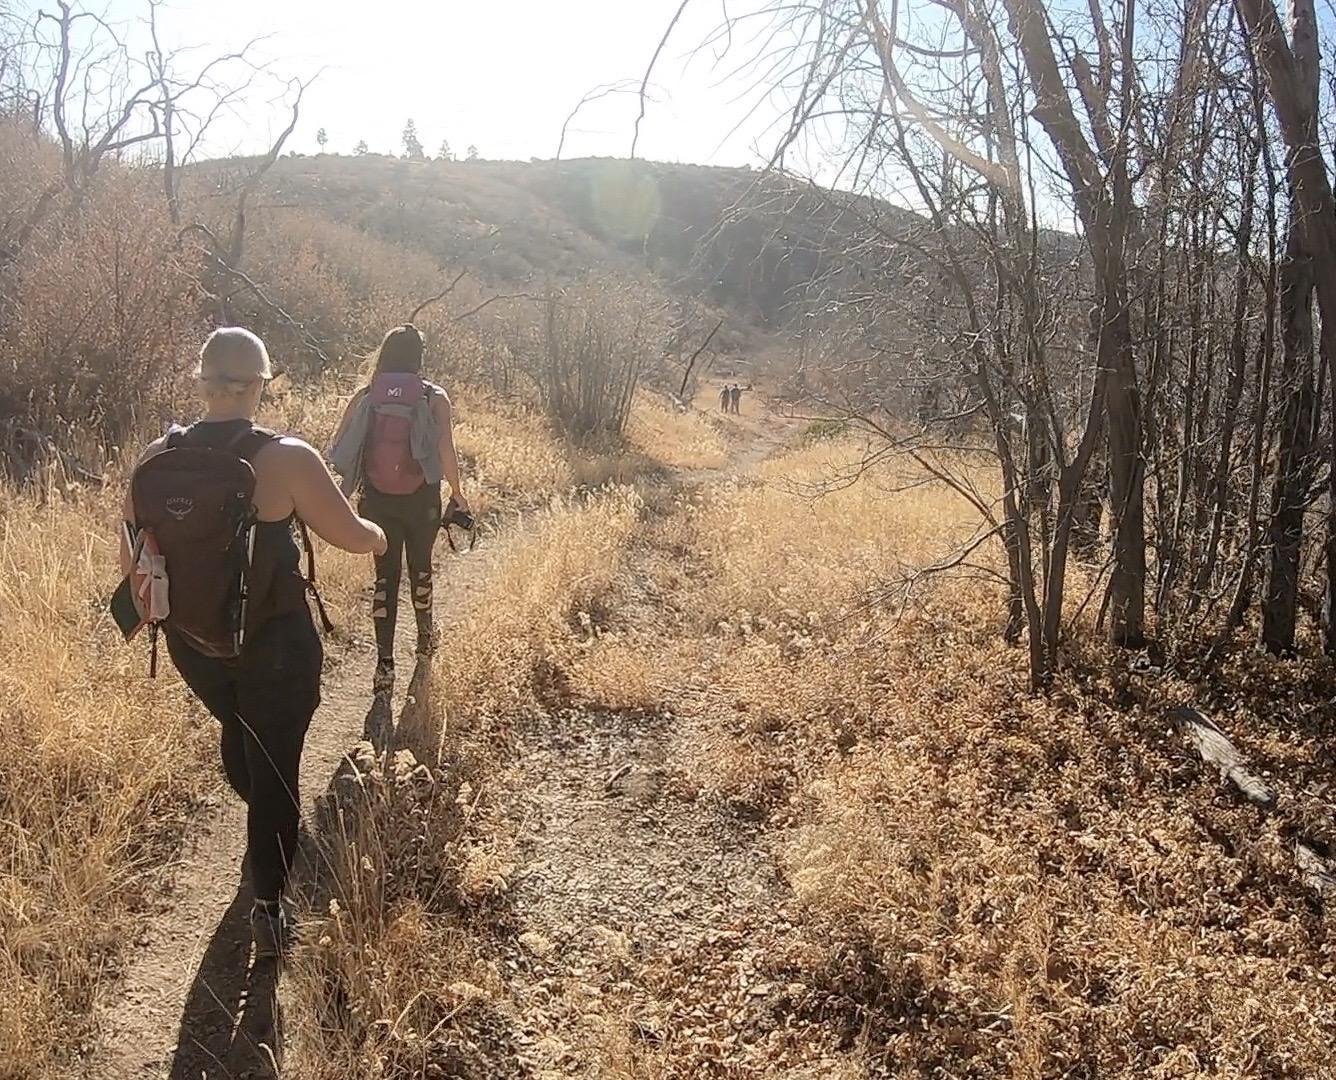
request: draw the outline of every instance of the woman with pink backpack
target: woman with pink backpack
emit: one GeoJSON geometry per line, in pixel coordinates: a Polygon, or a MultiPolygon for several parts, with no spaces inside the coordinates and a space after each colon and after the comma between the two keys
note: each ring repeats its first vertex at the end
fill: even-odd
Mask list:
{"type": "Polygon", "coordinates": [[[428,656],[434,649],[432,551],[442,523],[441,481],[451,486],[451,512],[467,514],[468,506],[461,489],[457,453],[453,442],[451,402],[443,388],[422,378],[423,338],[415,326],[408,324],[389,330],[378,349],[372,381],[356,393],[346,409],[330,449],[331,464],[343,478],[346,495],[360,487],[359,513],[385,530],[387,551],[375,559],[375,584],[372,605],[378,656],[373,689],[380,694],[393,686],[395,630],[402,565],[406,559],[417,626],[417,655],[428,656]]]}

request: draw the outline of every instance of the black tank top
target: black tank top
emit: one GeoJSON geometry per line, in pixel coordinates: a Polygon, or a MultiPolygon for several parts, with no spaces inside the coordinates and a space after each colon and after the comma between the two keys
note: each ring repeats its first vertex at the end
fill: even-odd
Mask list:
{"type": "MultiPolygon", "coordinates": [[[[300,569],[300,552],[294,533],[294,514],[275,521],[260,521],[256,524],[254,549],[248,574],[249,610],[247,631],[252,632],[269,618],[306,609],[306,583],[300,569]]],[[[185,445],[214,449],[222,449],[235,446],[240,455],[253,464],[252,455],[269,441],[279,437],[276,433],[257,427],[248,419],[217,421],[201,420],[187,428],[179,441],[185,445]]]]}

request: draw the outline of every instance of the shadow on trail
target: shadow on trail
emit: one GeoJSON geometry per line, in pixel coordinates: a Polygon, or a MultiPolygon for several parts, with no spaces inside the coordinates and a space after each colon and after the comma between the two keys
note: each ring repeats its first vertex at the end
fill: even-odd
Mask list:
{"type": "Polygon", "coordinates": [[[407,689],[406,697],[390,745],[395,749],[409,749],[421,760],[432,760],[437,749],[438,735],[435,729],[432,698],[433,682],[433,664],[429,658],[419,657],[416,661],[413,674],[407,689]]]}
{"type": "Polygon", "coordinates": [[[391,696],[388,691],[375,693],[372,704],[365,719],[363,727],[363,739],[371,742],[378,752],[382,752],[388,744],[393,731],[393,722],[391,696]]]}
{"type": "MultiPolygon", "coordinates": [[[[272,961],[251,963],[250,888],[244,882],[221,918],[199,964],[183,1008],[168,1080],[232,1080],[236,1077],[276,1078],[282,1058],[282,1018],[278,994],[278,966],[272,961]]],[[[300,909],[317,917],[339,893],[338,855],[343,824],[329,798],[349,758],[345,757],[318,802],[314,832],[303,824],[287,890],[300,909]]],[[[363,734],[380,756],[393,747],[414,746],[432,739],[430,720],[431,664],[418,660],[397,725],[394,721],[390,693],[376,693],[365,719],[363,734]]]]}
{"type": "Polygon", "coordinates": [[[248,917],[251,904],[250,889],[243,884],[222,917],[201,960],[184,1005],[169,1074],[170,1080],[211,1080],[240,1076],[275,1077],[275,1066],[281,1059],[281,1016],[277,996],[278,968],[272,960],[250,964],[251,937],[248,917]]]}

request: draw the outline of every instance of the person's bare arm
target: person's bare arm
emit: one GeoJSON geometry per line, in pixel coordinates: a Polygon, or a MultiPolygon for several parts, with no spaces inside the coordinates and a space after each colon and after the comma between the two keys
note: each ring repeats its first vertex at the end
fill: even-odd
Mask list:
{"type": "Polygon", "coordinates": [[[309,444],[294,438],[284,438],[278,448],[277,463],[286,483],[297,515],[320,537],[334,546],[355,554],[383,554],[386,549],[386,537],[378,525],[358,516],[340,490],[321,457],[309,444]]]}
{"type": "Polygon", "coordinates": [[[433,407],[440,431],[439,444],[440,463],[445,480],[449,484],[452,495],[461,509],[468,511],[468,504],[462,492],[457,453],[453,439],[452,418],[452,405],[445,392],[441,390],[434,395],[433,407]]]}
{"type": "MultiPolygon", "coordinates": [[[[122,506],[122,521],[117,525],[119,558],[122,574],[128,574],[131,569],[133,552],[123,523],[135,524],[135,515],[131,487],[127,484],[122,506]]],[[[136,467],[161,451],[167,445],[165,436],[151,442],[136,462],[136,467]]]]}

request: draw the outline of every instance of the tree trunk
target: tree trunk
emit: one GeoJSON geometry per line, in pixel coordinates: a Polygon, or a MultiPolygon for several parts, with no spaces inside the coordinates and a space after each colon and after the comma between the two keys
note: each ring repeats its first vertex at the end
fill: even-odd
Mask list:
{"type": "MultiPolygon", "coordinates": [[[[1127,139],[1109,148],[1109,167],[1105,175],[1077,117],[1055,55],[1047,13],[1037,0],[1004,0],[1036,98],[1033,112],[1052,142],[1069,181],[1091,251],[1098,299],[1098,342],[1096,360],[1099,373],[1108,379],[1105,392],[1114,566],[1110,584],[1110,636],[1113,644],[1134,649],[1144,645],[1145,553],[1141,412],[1129,308],[1125,249],[1132,208],[1127,139]]],[[[1119,95],[1122,117],[1130,116],[1132,97],[1133,5],[1126,5],[1121,46],[1123,70],[1119,95]]],[[[1101,38],[1101,49],[1110,44],[1101,38]]]]}
{"type": "Polygon", "coordinates": [[[1313,285],[1311,261],[1304,250],[1295,219],[1298,210],[1292,203],[1287,249],[1280,268],[1280,313],[1282,348],[1282,377],[1285,395],[1269,525],[1270,566],[1264,595],[1262,644],[1273,655],[1291,655],[1294,649],[1304,515],[1307,505],[1313,463],[1314,399],[1311,301],[1313,285]]]}
{"type": "Polygon", "coordinates": [[[1140,405],[1132,348],[1129,312],[1117,289],[1108,289],[1102,306],[1104,318],[1098,351],[1099,366],[1109,375],[1106,412],[1114,565],[1110,582],[1110,641],[1119,647],[1136,648],[1144,647],[1145,553],[1143,484],[1144,476],[1141,448],[1140,405]]]}
{"type": "MultiPolygon", "coordinates": [[[[1313,0],[1290,0],[1291,50],[1272,0],[1235,0],[1267,79],[1287,148],[1286,171],[1290,198],[1290,216],[1285,255],[1280,271],[1280,302],[1283,380],[1286,394],[1269,535],[1273,551],[1267,584],[1262,640],[1268,651],[1282,656],[1293,651],[1303,517],[1310,483],[1317,423],[1313,365],[1312,297],[1316,274],[1324,317],[1322,321],[1324,346],[1336,335],[1336,223],[1330,180],[1317,144],[1318,53],[1317,24],[1313,0]]],[[[1328,535],[1328,553],[1336,553],[1336,544],[1328,535]]],[[[1335,515],[1329,519],[1329,531],[1336,527],[1335,515]]]]}

